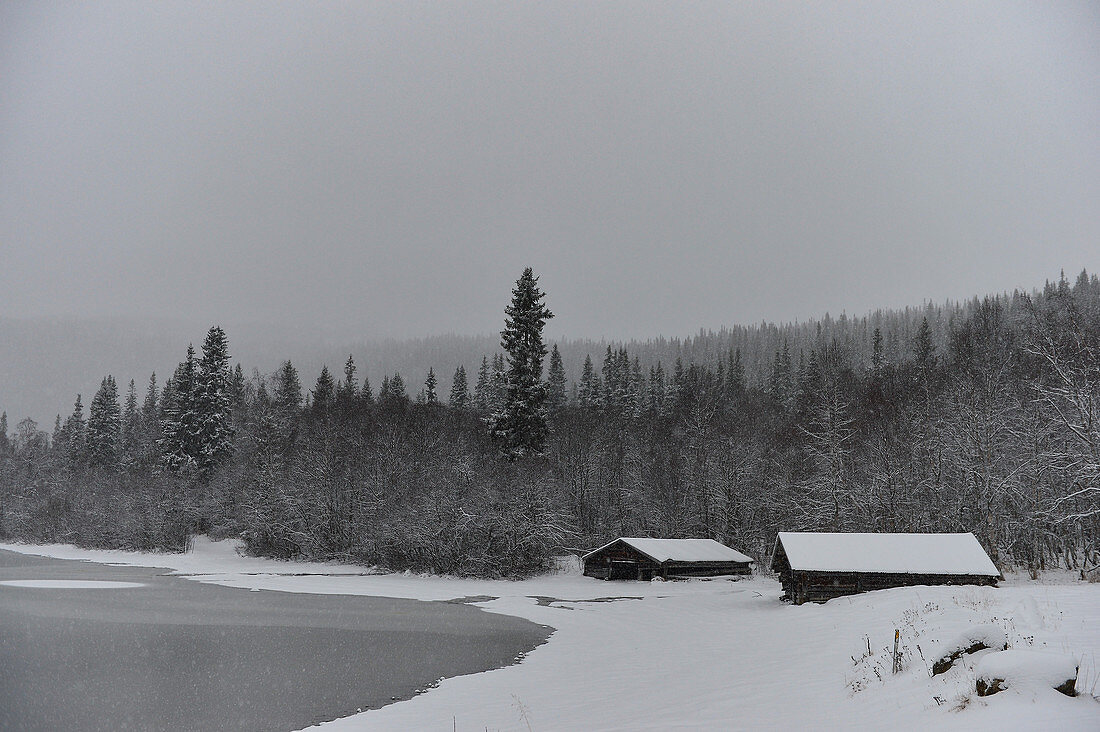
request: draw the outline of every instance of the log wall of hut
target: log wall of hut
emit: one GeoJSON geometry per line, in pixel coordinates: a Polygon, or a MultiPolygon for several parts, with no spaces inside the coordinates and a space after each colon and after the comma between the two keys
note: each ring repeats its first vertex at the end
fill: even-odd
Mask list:
{"type": "Polygon", "coordinates": [[[784,555],[779,558],[779,574],[785,597],[798,606],[806,602],[825,602],[830,599],[870,591],[898,587],[922,585],[996,585],[997,578],[971,575],[881,573],[873,572],[833,572],[792,570],[784,555]]]}
{"type": "Polygon", "coordinates": [[[685,562],[670,560],[663,563],[658,563],[625,543],[620,542],[608,547],[602,551],[587,558],[584,563],[584,575],[601,579],[622,579],[647,581],[659,576],[664,578],[680,576],[686,577],[732,575],[742,575],[751,574],[750,563],[730,562],[685,562]]]}
{"type": "Polygon", "coordinates": [[[725,562],[678,562],[671,560],[661,565],[665,577],[675,576],[688,577],[730,575],[747,575],[752,573],[749,563],[725,562]]]}
{"type": "Polygon", "coordinates": [[[661,569],[660,565],[631,547],[622,543],[617,543],[586,559],[584,563],[584,575],[604,579],[649,580],[660,574],[661,569]]]}

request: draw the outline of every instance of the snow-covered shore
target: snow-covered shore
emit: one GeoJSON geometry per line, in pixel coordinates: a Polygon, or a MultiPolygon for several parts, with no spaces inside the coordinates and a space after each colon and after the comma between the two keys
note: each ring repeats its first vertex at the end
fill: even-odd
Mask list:
{"type": "Polygon", "coordinates": [[[189,554],[171,555],[84,550],[66,546],[0,545],[4,549],[39,555],[126,565],[164,567],[195,580],[249,589],[439,600],[465,599],[488,611],[518,616],[557,628],[552,638],[513,667],[448,679],[416,698],[323,725],[323,729],[593,730],[762,729],[793,726],[814,728],[991,729],[1100,729],[1100,704],[1091,695],[1100,693],[1100,584],[1011,582],[1001,588],[927,587],[887,590],[798,608],[781,603],[779,584],[768,578],[673,582],[602,582],[568,572],[516,582],[373,573],[346,565],[285,562],[237,556],[233,542],[212,542],[200,537],[189,554]],[[940,647],[953,642],[971,626],[999,625],[1013,648],[1045,649],[1072,654],[1080,664],[1077,699],[1043,688],[1010,689],[981,699],[974,692],[974,665],[985,651],[963,659],[945,674],[929,677],[940,647]],[[900,629],[905,668],[899,675],[890,674],[894,628],[900,629]]]}

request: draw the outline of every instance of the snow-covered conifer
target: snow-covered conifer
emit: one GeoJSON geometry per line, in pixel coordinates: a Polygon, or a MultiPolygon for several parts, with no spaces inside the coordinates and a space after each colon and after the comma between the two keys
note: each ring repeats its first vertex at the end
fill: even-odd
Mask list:
{"type": "Polygon", "coordinates": [[[491,375],[490,365],[487,357],[483,356],[482,362],[478,371],[478,377],[475,385],[473,397],[473,406],[475,410],[484,411],[488,410],[489,406],[489,394],[491,375]]]}
{"type": "Polygon", "coordinates": [[[322,414],[328,411],[332,407],[335,397],[335,383],[331,375],[326,366],[323,366],[322,370],[312,391],[313,409],[316,413],[322,414]]]}
{"type": "Polygon", "coordinates": [[[542,301],[545,296],[539,289],[531,268],[526,268],[514,288],[511,304],[506,308],[506,320],[500,343],[508,355],[507,386],[503,406],[490,417],[490,434],[502,442],[505,454],[511,458],[542,453],[548,434],[545,405],[547,389],[542,379],[542,364],[546,351],[542,337],[545,322],[554,316],[542,301]]]}
{"type": "Polygon", "coordinates": [[[87,455],[90,462],[95,465],[106,467],[117,465],[121,421],[117,387],[113,376],[108,375],[103,380],[89,407],[89,415],[86,432],[87,455]]]}
{"type": "Polygon", "coordinates": [[[217,462],[231,453],[234,430],[232,424],[231,379],[227,336],[219,326],[213,326],[209,330],[202,347],[203,351],[196,380],[195,405],[198,419],[197,452],[194,456],[204,473],[209,473],[217,462]]]}
{"type": "Polygon", "coordinates": [[[596,409],[600,404],[602,390],[599,377],[596,372],[590,355],[587,354],[582,369],[582,373],[578,395],[580,406],[590,409],[596,409]]]}
{"type": "Polygon", "coordinates": [[[177,471],[197,464],[201,426],[198,410],[198,399],[197,366],[194,347],[189,344],[185,361],[179,364],[164,388],[161,399],[161,436],[158,442],[165,467],[177,471]]]}
{"type": "Polygon", "coordinates": [[[468,405],[469,400],[468,381],[466,372],[464,366],[460,365],[456,369],[453,378],[449,401],[449,406],[453,409],[465,409],[468,405]]]}
{"type": "Polygon", "coordinates": [[[437,392],[437,381],[433,368],[429,367],[428,373],[425,381],[424,392],[424,402],[430,405],[438,405],[439,403],[437,392]]]}
{"type": "Polygon", "coordinates": [[[558,410],[565,406],[566,398],[566,379],[563,361],[556,343],[552,348],[548,370],[547,387],[547,405],[552,410],[558,410]]]}

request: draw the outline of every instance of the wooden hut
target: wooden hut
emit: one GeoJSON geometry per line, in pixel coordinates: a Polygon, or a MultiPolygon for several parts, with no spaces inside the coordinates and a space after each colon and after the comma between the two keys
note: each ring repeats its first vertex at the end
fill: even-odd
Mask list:
{"type": "Polygon", "coordinates": [[[675,539],[619,538],[583,556],[584,575],[604,579],[650,580],[655,577],[739,575],[749,574],[753,559],[711,539],[675,539]]]}
{"type": "Polygon", "coordinates": [[[1002,576],[973,534],[819,533],[780,532],[773,551],[771,568],[779,574],[786,597],[796,604],[807,602],[823,602],[835,597],[886,588],[917,585],[971,584],[994,585],[1002,576]]]}

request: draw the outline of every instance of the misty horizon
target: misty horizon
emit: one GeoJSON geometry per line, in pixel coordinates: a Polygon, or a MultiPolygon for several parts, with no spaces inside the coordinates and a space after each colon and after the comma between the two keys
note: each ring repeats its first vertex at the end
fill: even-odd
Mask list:
{"type": "MultiPolygon", "coordinates": [[[[8,413],[10,422],[30,415],[45,430],[56,413],[64,417],[76,394],[94,394],[103,376],[113,375],[123,390],[132,378],[140,395],[151,374],[156,374],[160,386],[182,359],[188,344],[198,348],[207,329],[215,324],[227,331],[233,364],[241,364],[247,376],[270,379],[284,361],[291,360],[308,386],[325,365],[336,379],[348,355],[353,357],[359,370],[377,389],[383,377],[399,371],[413,395],[422,388],[429,367],[434,369],[442,393],[450,389],[452,369],[461,364],[472,377],[483,357],[500,353],[500,331],[479,334],[443,333],[405,337],[376,337],[340,331],[334,327],[313,328],[297,324],[212,322],[174,318],[103,317],[95,318],[55,317],[15,318],[0,316],[0,340],[14,346],[0,361],[0,409],[8,413]]],[[[975,300],[991,297],[1008,300],[1014,292],[1032,295],[1041,291],[1043,284],[996,293],[978,293],[956,299],[875,309],[859,314],[841,312],[785,322],[727,323],[714,328],[700,326],[691,332],[655,334],[639,338],[573,337],[553,333],[557,317],[548,322],[547,345],[561,346],[568,380],[575,384],[580,377],[584,358],[590,355],[598,369],[607,347],[623,347],[641,358],[646,367],[663,362],[667,371],[681,355],[686,364],[720,361],[740,338],[764,338],[771,345],[744,364],[750,381],[758,381],[786,339],[806,331],[835,328],[846,322],[853,326],[907,314],[914,318],[930,313],[951,315],[975,300]]],[[[939,348],[946,349],[949,324],[932,316],[939,348]]],[[[897,343],[894,358],[902,358],[908,343],[897,343]]],[[[864,342],[851,355],[857,359],[870,342],[864,342]]],[[[1075,277],[1063,272],[1059,275],[1073,283],[1075,277]]],[[[1055,277],[1044,280],[1044,285],[1059,282],[1055,277]]],[[[505,323],[502,304],[499,323],[505,323]]]]}

